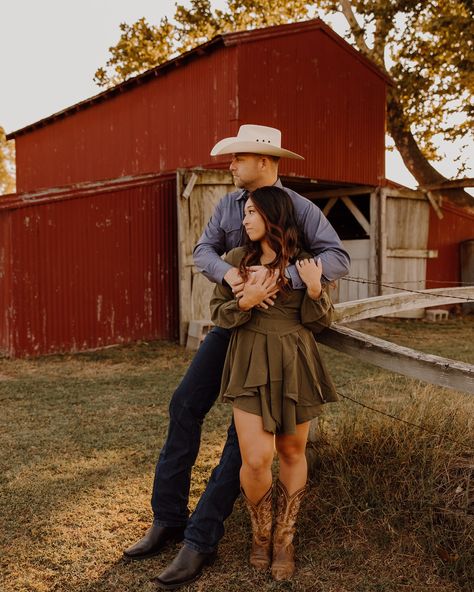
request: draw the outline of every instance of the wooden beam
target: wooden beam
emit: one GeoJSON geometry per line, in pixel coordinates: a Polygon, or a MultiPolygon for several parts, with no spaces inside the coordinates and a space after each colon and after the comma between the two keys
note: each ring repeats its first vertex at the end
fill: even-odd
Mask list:
{"type": "MultiPolygon", "coordinates": [[[[467,301],[464,299],[471,299],[474,303],[474,287],[440,288],[415,292],[403,292],[395,294],[379,296],[365,299],[342,303],[339,303],[334,306],[335,310],[335,321],[342,323],[357,321],[395,313],[403,311],[448,304],[453,304],[467,301]]],[[[344,278],[338,281],[344,281],[344,278]]]]}
{"type": "Polygon", "coordinates": [[[340,197],[354,195],[369,194],[374,191],[374,186],[360,186],[358,187],[351,187],[329,190],[323,190],[316,192],[311,192],[311,198],[319,198],[323,199],[335,197],[340,197]]]}
{"type": "Polygon", "coordinates": [[[387,202],[387,197],[383,189],[381,189],[379,197],[378,212],[378,275],[377,279],[379,284],[378,288],[379,294],[383,293],[383,284],[385,283],[385,279],[387,266],[387,257],[386,253],[387,249],[387,224],[386,220],[387,202]]]}
{"type": "Polygon", "coordinates": [[[193,171],[190,178],[187,182],[186,186],[183,192],[182,193],[181,197],[185,199],[189,199],[190,196],[198,179],[198,175],[194,172],[193,171]]]}
{"type": "Polygon", "coordinates": [[[328,202],[325,206],[323,210],[322,210],[324,215],[327,216],[332,208],[335,204],[338,199],[337,197],[331,197],[328,202]]]}
{"type": "Polygon", "coordinates": [[[399,198],[406,199],[410,199],[425,200],[427,195],[424,192],[407,188],[401,188],[381,187],[381,193],[387,197],[399,198]]]}
{"type": "Polygon", "coordinates": [[[370,234],[370,222],[368,221],[360,210],[349,197],[341,197],[341,199],[346,206],[350,211],[364,230],[368,236],[370,234]]]}
{"type": "Polygon", "coordinates": [[[369,363],[406,376],[440,386],[470,394],[474,394],[474,365],[469,364],[421,352],[386,341],[333,323],[331,327],[318,334],[318,341],[337,350],[369,363]]]}
{"type": "Polygon", "coordinates": [[[429,191],[425,193],[438,218],[439,219],[443,219],[444,215],[440,207],[439,206],[435,196],[434,195],[431,191],[429,191]]]}
{"type": "Polygon", "coordinates": [[[197,167],[195,168],[186,170],[186,180],[188,180],[189,172],[191,177],[197,174],[197,178],[195,182],[196,185],[221,185],[226,184],[233,185],[233,179],[230,171],[226,170],[205,169],[197,167]]]}
{"type": "Polygon", "coordinates": [[[387,249],[387,257],[404,258],[438,258],[438,250],[410,249],[387,249]]]}
{"type": "Polygon", "coordinates": [[[419,186],[419,189],[423,191],[441,190],[446,189],[453,189],[467,187],[474,187],[474,178],[462,178],[460,179],[449,180],[436,184],[423,186],[419,186]]]}

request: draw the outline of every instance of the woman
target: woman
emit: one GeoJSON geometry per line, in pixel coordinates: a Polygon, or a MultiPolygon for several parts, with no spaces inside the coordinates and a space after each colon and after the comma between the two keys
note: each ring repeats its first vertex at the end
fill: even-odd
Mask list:
{"type": "Polygon", "coordinates": [[[333,310],[327,291],[321,284],[322,266],[301,248],[292,201],[286,192],[276,186],[259,188],[251,194],[245,206],[244,226],[248,238],[246,246],[229,251],[226,261],[238,268],[246,284],[237,299],[228,287],[216,285],[211,303],[212,319],[217,326],[235,329],[231,338],[223,373],[221,395],[225,401],[231,402],[243,461],[240,476],[242,493],[251,517],[253,536],[250,562],[256,569],[267,569],[271,563],[272,574],[275,580],[289,579],[295,571],[293,541],[296,519],[305,489],[307,477],[305,450],[311,418],[317,416],[322,403],[336,398],[333,384],[321,360],[312,332],[330,324],[333,310]],[[276,446],[280,467],[276,486],[277,504],[272,553],[272,463],[276,446]],[[285,268],[294,262],[307,290],[292,290],[285,276],[285,268]],[[258,307],[275,276],[279,290],[273,305],[267,308],[258,307]],[[268,277],[263,279],[250,278],[248,268],[254,265],[262,265],[268,268],[268,277]]]}

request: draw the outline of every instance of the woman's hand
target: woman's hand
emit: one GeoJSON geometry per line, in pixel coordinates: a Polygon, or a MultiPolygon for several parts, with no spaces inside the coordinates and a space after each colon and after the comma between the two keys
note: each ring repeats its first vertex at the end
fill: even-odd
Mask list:
{"type": "Polygon", "coordinates": [[[321,288],[322,265],[320,258],[316,263],[314,259],[306,259],[304,260],[298,260],[296,263],[297,270],[303,282],[306,284],[308,296],[312,299],[316,300],[321,296],[322,286],[321,288]]]}
{"type": "MultiPolygon", "coordinates": [[[[238,295],[238,303],[241,310],[247,311],[258,305],[263,305],[266,301],[271,300],[273,295],[277,292],[275,274],[273,271],[268,271],[265,276],[255,273],[251,274],[250,278],[245,284],[241,293],[240,298],[238,295]]],[[[264,306],[264,308],[268,308],[268,306],[264,306]]]]}

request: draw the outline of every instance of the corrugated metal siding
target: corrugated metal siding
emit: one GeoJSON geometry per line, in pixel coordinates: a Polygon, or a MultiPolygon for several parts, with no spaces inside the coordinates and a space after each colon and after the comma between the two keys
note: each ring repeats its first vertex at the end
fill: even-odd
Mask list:
{"type": "Polygon", "coordinates": [[[36,188],[171,170],[183,167],[203,166],[213,168],[224,166],[226,159],[213,159],[208,154],[215,141],[236,132],[241,123],[260,123],[282,128],[285,145],[307,157],[304,162],[283,160],[281,172],[335,182],[358,183],[376,185],[384,176],[385,88],[387,81],[345,44],[322,28],[307,26],[300,30],[282,27],[282,34],[263,37],[249,32],[244,43],[223,47],[199,56],[176,68],[95,104],[17,137],[17,186],[19,191],[28,191],[36,188]]]}
{"type": "Polygon", "coordinates": [[[439,288],[445,285],[456,285],[460,280],[460,243],[465,240],[474,239],[474,214],[446,203],[442,207],[444,217],[440,221],[431,207],[430,212],[428,249],[438,249],[438,258],[427,259],[426,288],[439,288]]]}
{"type": "Polygon", "coordinates": [[[7,212],[0,212],[0,355],[8,354],[9,345],[9,317],[11,290],[11,231],[10,218],[7,212]]]}
{"type": "Polygon", "coordinates": [[[285,146],[305,157],[305,161],[282,160],[280,172],[326,180],[377,185],[385,175],[385,81],[344,47],[338,44],[321,29],[289,35],[244,44],[239,47],[239,84],[240,122],[251,121],[282,128],[285,146]]]}
{"type": "Polygon", "coordinates": [[[177,264],[176,183],[174,178],[168,177],[149,184],[126,188],[98,187],[95,194],[81,195],[81,191],[76,191],[35,204],[34,200],[26,206],[0,212],[10,216],[13,236],[11,277],[12,306],[9,314],[11,325],[9,354],[19,356],[81,350],[141,339],[161,338],[176,339],[178,335],[178,284],[176,274],[177,264]]]}
{"type": "Polygon", "coordinates": [[[236,119],[236,74],[234,56],[237,48],[222,49],[210,55],[205,55],[186,65],[121,94],[39,129],[18,137],[16,141],[17,175],[17,190],[22,192],[40,188],[154,172],[172,171],[180,167],[211,164],[210,147],[221,135],[233,132],[232,122],[236,119]]]}

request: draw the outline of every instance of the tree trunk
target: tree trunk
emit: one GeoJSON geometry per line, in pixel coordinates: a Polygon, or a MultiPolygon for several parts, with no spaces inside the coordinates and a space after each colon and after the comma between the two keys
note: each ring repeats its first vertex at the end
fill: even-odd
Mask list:
{"type": "MultiPolygon", "coordinates": [[[[394,141],[405,165],[421,186],[434,185],[441,183],[448,180],[432,166],[423,154],[411,132],[407,123],[395,89],[392,88],[388,90],[387,105],[387,124],[388,132],[394,141]]],[[[474,206],[474,198],[462,189],[444,189],[433,193],[440,195],[457,204],[462,206],[466,205],[470,206],[474,206]]]]}
{"type": "MultiPolygon", "coordinates": [[[[393,87],[388,89],[387,104],[387,122],[388,132],[394,141],[406,166],[420,185],[435,185],[447,180],[444,176],[435,169],[424,156],[410,130],[397,95],[397,90],[393,87]]],[[[339,0],[340,7],[349,25],[359,51],[375,62],[386,73],[390,76],[385,67],[383,60],[387,30],[387,22],[378,21],[376,30],[378,34],[372,51],[365,41],[365,30],[361,28],[356,18],[351,0],[339,0]]],[[[435,196],[442,196],[462,206],[466,205],[474,207],[474,198],[462,189],[444,190],[433,192],[435,196]]]]}

